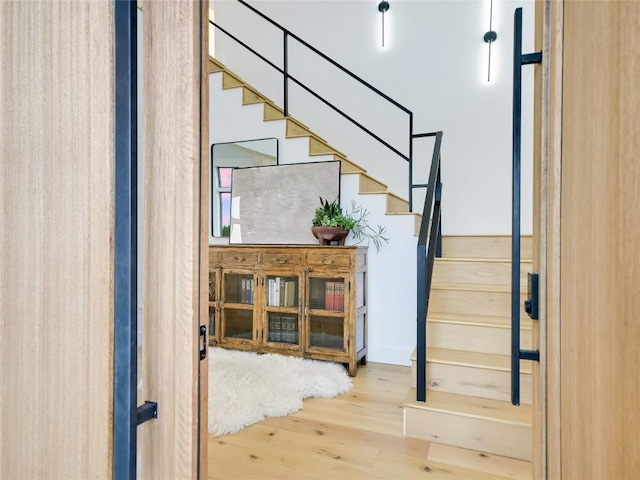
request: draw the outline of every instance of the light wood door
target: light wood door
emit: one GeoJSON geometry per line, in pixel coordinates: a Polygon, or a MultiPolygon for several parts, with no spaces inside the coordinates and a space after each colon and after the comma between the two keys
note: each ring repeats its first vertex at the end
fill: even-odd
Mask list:
{"type": "Polygon", "coordinates": [[[111,479],[112,466],[113,314],[113,200],[114,169],[113,104],[113,19],[111,2],[0,2],[0,187],[0,479],[111,479]]]}
{"type": "MultiPolygon", "coordinates": [[[[113,476],[113,462],[114,162],[113,2],[0,2],[0,221],[0,478],[8,480],[30,478],[107,479],[113,476]]],[[[206,325],[207,219],[205,182],[207,178],[207,77],[204,72],[207,48],[207,2],[152,2],[145,3],[145,101],[143,126],[145,170],[144,250],[145,254],[145,339],[141,365],[144,378],[144,399],[158,402],[158,418],[139,426],[142,478],[206,478],[206,362],[199,361],[199,325],[206,325]]]]}
{"type": "Polygon", "coordinates": [[[141,372],[145,399],[158,402],[158,418],[139,426],[141,477],[147,479],[206,478],[207,400],[207,361],[201,361],[198,355],[199,348],[206,348],[206,339],[200,340],[200,325],[206,328],[208,316],[208,232],[207,228],[208,142],[208,77],[205,70],[207,58],[208,2],[166,1],[139,1],[143,13],[144,91],[143,144],[144,166],[144,305],[145,317],[141,372]]]}
{"type": "Polygon", "coordinates": [[[547,453],[536,459],[542,477],[571,479],[636,478],[640,469],[640,441],[636,430],[640,420],[640,358],[637,354],[637,341],[640,336],[638,285],[640,281],[640,218],[637,207],[640,203],[640,92],[637,87],[640,63],[640,2],[545,2],[547,25],[545,39],[550,67],[548,89],[540,98],[548,113],[542,127],[543,157],[547,163],[542,173],[548,187],[540,202],[541,209],[549,211],[546,222],[540,222],[547,231],[542,238],[542,256],[547,264],[545,333],[541,336],[546,359],[541,377],[543,422],[541,439],[547,453]]]}

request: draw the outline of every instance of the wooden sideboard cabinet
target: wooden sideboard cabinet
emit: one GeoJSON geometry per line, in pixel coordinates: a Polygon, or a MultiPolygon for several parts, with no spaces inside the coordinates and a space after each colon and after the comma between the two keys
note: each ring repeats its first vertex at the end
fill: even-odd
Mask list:
{"type": "Polygon", "coordinates": [[[356,375],[358,362],[365,364],[367,351],[367,247],[341,246],[275,246],[209,246],[209,344],[226,348],[284,354],[338,362],[347,365],[350,376],[356,375]]]}

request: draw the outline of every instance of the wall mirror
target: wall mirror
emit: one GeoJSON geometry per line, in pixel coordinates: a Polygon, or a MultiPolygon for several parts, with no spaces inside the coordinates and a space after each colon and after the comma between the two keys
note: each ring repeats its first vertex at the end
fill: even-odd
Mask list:
{"type": "Polygon", "coordinates": [[[211,218],[210,232],[212,237],[229,237],[230,231],[232,176],[232,170],[240,168],[278,165],[278,141],[275,137],[242,141],[212,144],[211,149],[211,176],[210,180],[211,190],[210,194],[211,202],[210,214],[211,218]]]}

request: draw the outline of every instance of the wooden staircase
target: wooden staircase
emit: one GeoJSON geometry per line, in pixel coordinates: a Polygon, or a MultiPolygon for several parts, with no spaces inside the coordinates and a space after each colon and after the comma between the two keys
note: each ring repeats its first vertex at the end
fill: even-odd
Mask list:
{"type": "Polygon", "coordinates": [[[286,122],[286,138],[307,138],[309,143],[308,156],[313,157],[325,156],[327,160],[337,160],[341,162],[341,175],[358,175],[359,194],[366,195],[384,195],[386,199],[386,215],[408,215],[414,217],[414,234],[418,235],[421,216],[420,213],[409,212],[409,201],[389,191],[387,185],[369,175],[366,169],[348,159],[347,155],[334,147],[299,120],[291,116],[285,117],[283,109],[246,82],[239,76],[231,71],[223,64],[213,57],[209,57],[208,68],[209,73],[222,73],[222,90],[238,88],[242,88],[242,105],[248,105],[263,104],[263,118],[264,122],[282,121],[286,122]]]}
{"type": "MultiPolygon", "coordinates": [[[[510,402],[510,353],[511,269],[510,258],[511,236],[444,236],[442,244],[444,257],[436,259],[427,322],[427,403],[416,402],[415,382],[404,406],[405,436],[531,461],[532,434],[531,430],[532,414],[531,408],[532,394],[531,362],[521,362],[521,407],[512,406],[510,402]]],[[[522,237],[521,292],[526,292],[526,272],[531,271],[531,237],[522,237]]],[[[521,311],[521,347],[531,349],[531,319],[521,311]]],[[[411,358],[415,381],[416,359],[415,350],[411,358]]]]}

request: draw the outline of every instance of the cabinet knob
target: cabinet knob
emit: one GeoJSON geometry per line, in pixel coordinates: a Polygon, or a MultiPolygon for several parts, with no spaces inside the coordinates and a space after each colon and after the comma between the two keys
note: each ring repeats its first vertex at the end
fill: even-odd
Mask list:
{"type": "Polygon", "coordinates": [[[330,265],[334,263],[334,260],[329,258],[324,258],[322,261],[323,264],[326,265],[330,265]]]}
{"type": "Polygon", "coordinates": [[[286,258],[276,257],[275,260],[275,262],[279,264],[283,264],[287,263],[288,259],[286,258]]]}
{"type": "Polygon", "coordinates": [[[238,262],[242,262],[246,259],[245,258],[244,256],[240,256],[236,255],[235,257],[234,255],[234,260],[238,262]]]}

